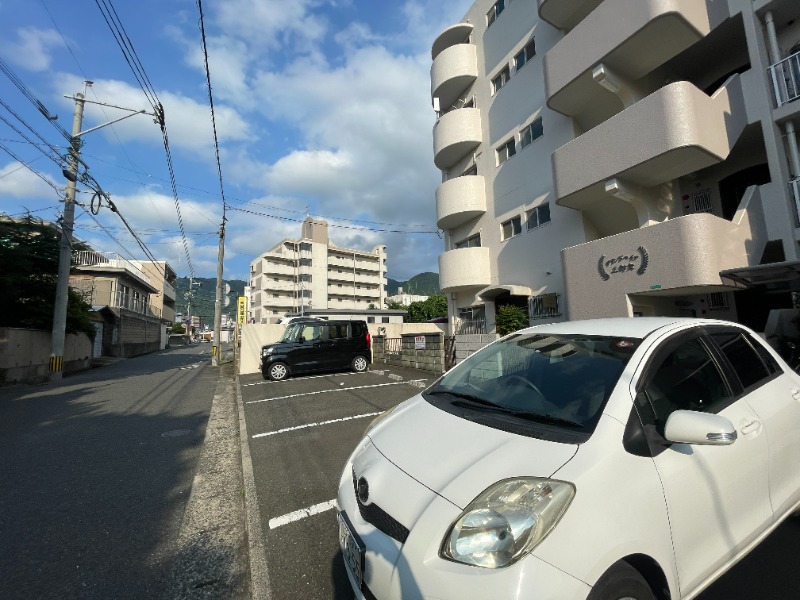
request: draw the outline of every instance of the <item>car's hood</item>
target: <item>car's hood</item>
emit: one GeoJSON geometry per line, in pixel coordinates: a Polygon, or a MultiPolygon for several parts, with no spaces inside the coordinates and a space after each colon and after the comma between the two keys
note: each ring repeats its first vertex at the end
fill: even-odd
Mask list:
{"type": "Polygon", "coordinates": [[[417,396],[399,407],[386,419],[369,432],[369,436],[377,450],[400,469],[419,482],[463,509],[479,493],[497,481],[518,476],[551,476],[575,455],[579,445],[558,443],[515,434],[474,423],[445,412],[431,405],[421,397],[417,396]]]}

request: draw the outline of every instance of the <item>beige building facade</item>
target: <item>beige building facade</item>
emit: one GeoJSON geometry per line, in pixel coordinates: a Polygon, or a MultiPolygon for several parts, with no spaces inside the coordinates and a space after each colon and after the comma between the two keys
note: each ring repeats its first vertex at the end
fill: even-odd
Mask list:
{"type": "Polygon", "coordinates": [[[800,161],[795,124],[800,122],[800,2],[787,0],[476,0],[462,20],[445,29],[432,44],[431,95],[438,118],[433,130],[434,163],[442,171],[442,183],[436,191],[437,223],[445,233],[445,248],[439,259],[440,286],[447,295],[452,323],[481,322],[492,332],[497,306],[511,303],[527,309],[531,322],[636,315],[700,316],[736,319],[763,332],[770,310],[792,307],[792,291],[798,289],[798,207],[800,203],[800,161]]]}
{"type": "Polygon", "coordinates": [[[302,223],[302,236],[297,240],[286,239],[252,261],[250,267],[250,285],[247,291],[248,307],[247,323],[276,323],[283,316],[297,314],[316,309],[333,309],[362,310],[383,308],[386,295],[386,246],[376,246],[369,252],[338,247],[328,238],[328,223],[309,217],[302,223]]]}

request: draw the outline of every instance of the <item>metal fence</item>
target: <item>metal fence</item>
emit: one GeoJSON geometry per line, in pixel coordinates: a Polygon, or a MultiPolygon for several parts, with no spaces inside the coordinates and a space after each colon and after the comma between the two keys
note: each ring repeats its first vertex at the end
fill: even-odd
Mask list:
{"type": "Polygon", "coordinates": [[[386,337],[388,338],[384,338],[384,355],[400,355],[402,347],[402,338],[390,338],[386,337]]]}

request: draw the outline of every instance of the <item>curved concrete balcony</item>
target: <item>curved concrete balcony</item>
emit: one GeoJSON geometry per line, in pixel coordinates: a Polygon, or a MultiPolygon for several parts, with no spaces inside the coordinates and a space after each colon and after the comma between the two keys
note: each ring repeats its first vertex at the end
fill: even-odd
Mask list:
{"type": "Polygon", "coordinates": [[[434,62],[439,54],[448,48],[457,44],[467,43],[474,27],[471,23],[460,22],[445,28],[434,41],[432,45],[431,58],[434,62]]]}
{"type": "Polygon", "coordinates": [[[538,11],[540,17],[558,29],[570,30],[581,21],[604,0],[538,0],[538,11]]]}
{"type": "Polygon", "coordinates": [[[627,298],[633,295],[660,296],[665,304],[675,310],[674,297],[738,289],[740,285],[725,275],[729,270],[757,265],[769,236],[761,214],[760,188],[753,186],[747,190],[732,221],[706,213],[696,213],[575,246],[562,250],[569,319],[626,316],[627,298]]]}
{"type": "Polygon", "coordinates": [[[606,0],[548,52],[544,59],[545,86],[548,107],[572,118],[597,105],[598,100],[625,86],[626,81],[635,82],[706,36],[722,17],[718,8],[712,16],[706,2],[693,0],[606,0]],[[593,79],[593,69],[600,63],[619,80],[612,84],[600,84],[593,79]]]}
{"type": "Polygon", "coordinates": [[[442,51],[435,59],[431,68],[431,96],[439,98],[439,105],[442,111],[446,111],[457,102],[460,95],[474,82],[478,75],[476,46],[471,44],[457,44],[442,51]]]}
{"type": "MultiPolygon", "coordinates": [[[[559,205],[581,210],[602,207],[602,203],[609,200],[618,186],[605,184],[617,178],[636,189],[651,188],[725,160],[747,124],[747,117],[740,76],[734,74],[711,98],[689,82],[676,82],[661,89],[556,150],[552,156],[555,196],[559,205]]],[[[635,198],[621,198],[633,202],[635,198]]]]}
{"type": "Polygon", "coordinates": [[[438,257],[441,290],[449,292],[473,288],[478,289],[488,286],[491,278],[490,271],[490,253],[488,247],[471,247],[451,250],[443,253],[438,257]]]}
{"type": "Polygon", "coordinates": [[[448,180],[438,187],[436,191],[437,217],[437,226],[444,230],[454,228],[480,216],[486,212],[487,208],[485,185],[484,177],[479,175],[466,175],[448,180]]]}
{"type": "Polygon", "coordinates": [[[445,170],[453,166],[469,153],[480,145],[482,138],[480,109],[475,108],[462,108],[443,115],[433,128],[434,162],[440,170],[445,170]]]}

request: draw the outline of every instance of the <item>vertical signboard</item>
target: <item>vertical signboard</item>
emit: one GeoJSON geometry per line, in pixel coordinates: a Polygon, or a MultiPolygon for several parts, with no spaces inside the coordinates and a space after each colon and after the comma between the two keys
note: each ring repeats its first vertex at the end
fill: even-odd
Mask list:
{"type": "Polygon", "coordinates": [[[237,324],[244,324],[246,316],[246,297],[242,296],[238,296],[237,315],[237,324]]]}

